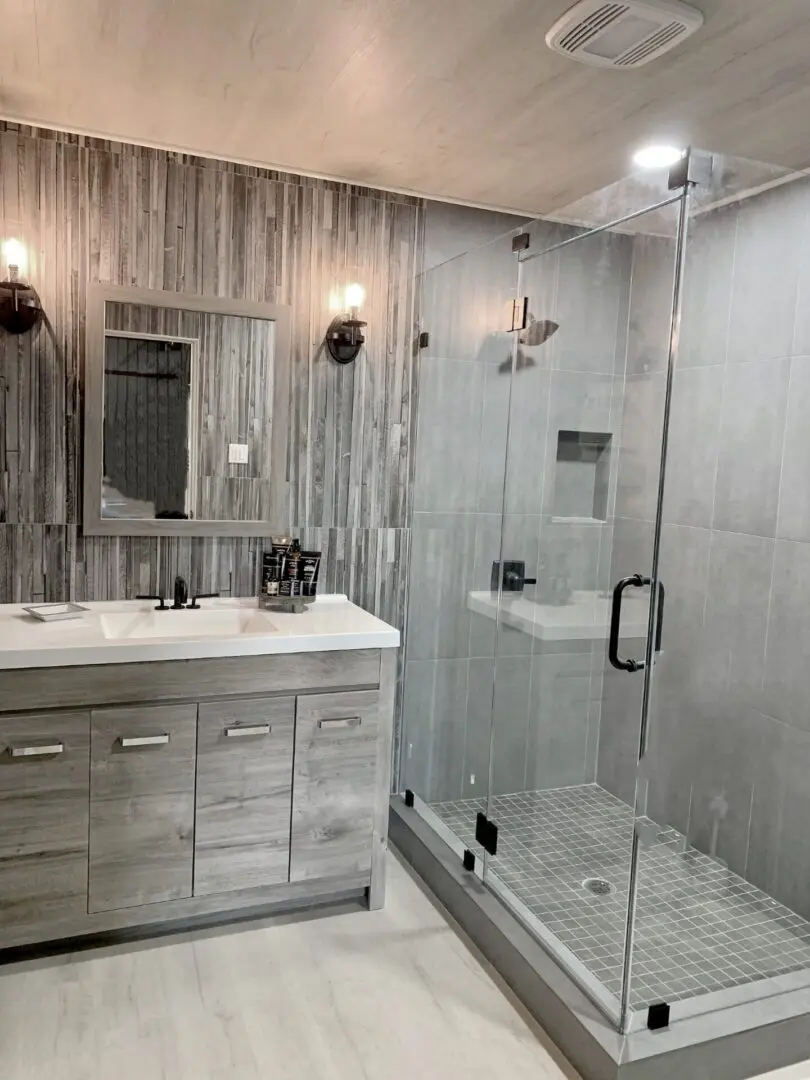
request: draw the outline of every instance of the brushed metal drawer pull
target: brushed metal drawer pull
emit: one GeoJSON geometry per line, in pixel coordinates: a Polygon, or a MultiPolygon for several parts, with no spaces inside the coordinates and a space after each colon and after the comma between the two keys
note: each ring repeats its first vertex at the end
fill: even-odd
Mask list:
{"type": "Polygon", "coordinates": [[[251,725],[237,726],[225,728],[225,737],[258,736],[269,735],[272,731],[271,724],[259,724],[257,725],[251,725]]]}
{"type": "Polygon", "coordinates": [[[342,718],[322,719],[318,720],[318,728],[323,729],[352,728],[360,726],[361,722],[361,718],[355,715],[354,717],[342,718]]]}
{"type": "Polygon", "coordinates": [[[13,758],[48,756],[64,753],[64,743],[60,743],[37,746],[8,747],[9,754],[13,758]]]}
{"type": "Polygon", "coordinates": [[[158,745],[164,745],[170,743],[170,735],[167,733],[155,735],[130,737],[120,736],[119,741],[122,748],[131,748],[158,745]]]}

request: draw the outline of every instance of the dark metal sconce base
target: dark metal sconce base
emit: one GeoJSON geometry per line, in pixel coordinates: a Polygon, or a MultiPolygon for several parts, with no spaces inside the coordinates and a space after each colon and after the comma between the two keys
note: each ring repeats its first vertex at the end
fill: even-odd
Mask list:
{"type": "Polygon", "coordinates": [[[338,363],[343,365],[351,363],[356,359],[365,340],[361,330],[367,324],[363,321],[343,315],[338,315],[332,321],[325,337],[325,344],[332,358],[338,363]]]}
{"type": "Polygon", "coordinates": [[[42,315],[42,307],[37,293],[31,286],[15,280],[0,281],[0,326],[9,333],[17,335],[31,331],[42,315]]]}

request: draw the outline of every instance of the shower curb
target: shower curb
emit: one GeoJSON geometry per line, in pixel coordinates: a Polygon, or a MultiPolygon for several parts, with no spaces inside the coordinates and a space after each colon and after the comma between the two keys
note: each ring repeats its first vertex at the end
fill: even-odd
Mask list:
{"type": "Polygon", "coordinates": [[[416,810],[406,807],[400,796],[392,796],[389,839],[585,1080],[733,1080],[745,1080],[810,1058],[810,990],[798,990],[678,1021],[663,1030],[618,1034],[585,994],[477,877],[463,870],[459,856],[429,827],[416,810]]]}

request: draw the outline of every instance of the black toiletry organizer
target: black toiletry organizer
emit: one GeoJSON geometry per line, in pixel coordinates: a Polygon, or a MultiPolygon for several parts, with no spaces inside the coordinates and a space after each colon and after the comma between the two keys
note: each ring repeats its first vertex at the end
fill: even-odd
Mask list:
{"type": "Polygon", "coordinates": [[[320,552],[302,551],[299,540],[289,536],[273,537],[271,549],[263,553],[262,562],[261,590],[259,600],[261,606],[268,610],[292,613],[302,613],[315,601],[321,556],[320,552]]]}

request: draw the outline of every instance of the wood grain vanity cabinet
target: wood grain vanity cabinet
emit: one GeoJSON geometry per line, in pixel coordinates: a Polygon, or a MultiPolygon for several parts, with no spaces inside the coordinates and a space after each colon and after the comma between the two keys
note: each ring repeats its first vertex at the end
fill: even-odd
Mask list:
{"type": "Polygon", "coordinates": [[[195,705],[133,707],[93,710],[91,717],[89,912],[98,912],[192,896],[195,772],[197,709],[195,705]]]}
{"type": "Polygon", "coordinates": [[[383,904],[396,657],[394,651],[366,649],[0,671],[0,948],[235,913],[259,914],[364,895],[372,908],[383,904]]]}
{"type": "Polygon", "coordinates": [[[369,870],[371,861],[371,840],[374,817],[379,719],[379,696],[377,690],[301,696],[297,700],[291,843],[290,881],[297,881],[331,875],[369,870]]]}
{"type": "Polygon", "coordinates": [[[194,883],[195,896],[289,881],[290,833],[295,697],[214,701],[199,706],[194,883]]]}
{"type": "Polygon", "coordinates": [[[55,714],[20,714],[0,719],[0,926],[9,929],[40,921],[51,921],[84,915],[87,904],[87,848],[89,776],[90,716],[88,712],[66,712],[55,714]]]}

